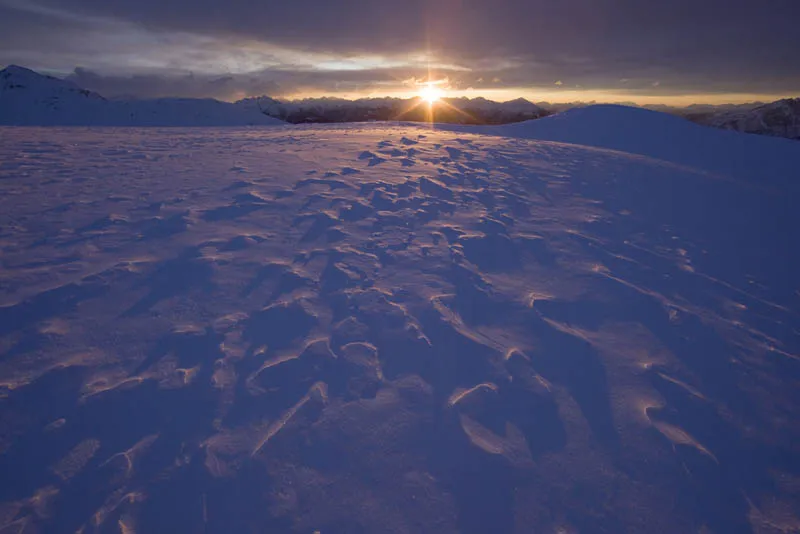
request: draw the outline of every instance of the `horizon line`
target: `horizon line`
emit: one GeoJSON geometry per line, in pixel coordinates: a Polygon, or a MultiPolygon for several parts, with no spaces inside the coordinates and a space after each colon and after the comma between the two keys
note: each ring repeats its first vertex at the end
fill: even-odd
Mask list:
{"type": "MultiPolygon", "coordinates": [[[[693,92],[667,95],[639,94],[608,89],[563,88],[559,86],[554,89],[537,86],[478,89],[471,88],[461,89],[443,88],[443,99],[478,98],[500,103],[523,99],[535,104],[565,105],[576,104],[606,104],[684,108],[693,106],[758,105],[786,99],[800,98],[800,90],[794,93],[717,92],[713,93],[693,92]]],[[[266,97],[283,102],[293,102],[325,98],[350,101],[387,98],[412,99],[420,96],[412,89],[400,89],[377,92],[373,90],[355,91],[302,90],[283,94],[247,94],[242,92],[234,93],[228,97],[171,95],[145,96],[119,94],[107,95],[90,87],[80,86],[110,99],[133,98],[137,99],[180,98],[214,99],[225,102],[236,102],[244,99],[266,97]]],[[[65,76],[63,71],[42,68],[38,69],[11,63],[3,66],[1,70],[13,66],[24,68],[45,76],[50,76],[69,81],[69,73],[65,76]]]]}

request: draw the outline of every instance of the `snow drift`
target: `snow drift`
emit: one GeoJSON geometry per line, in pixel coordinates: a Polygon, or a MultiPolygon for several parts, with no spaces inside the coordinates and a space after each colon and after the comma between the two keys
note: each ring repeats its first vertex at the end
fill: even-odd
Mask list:
{"type": "Polygon", "coordinates": [[[796,169],[792,168],[800,147],[789,140],[750,136],[700,125],[670,114],[639,108],[615,105],[593,105],[581,108],[575,108],[540,119],[509,125],[483,128],[475,131],[511,137],[552,141],[604,148],[652,157],[678,164],[740,178],[757,177],[770,181],[797,182],[796,169]]]}

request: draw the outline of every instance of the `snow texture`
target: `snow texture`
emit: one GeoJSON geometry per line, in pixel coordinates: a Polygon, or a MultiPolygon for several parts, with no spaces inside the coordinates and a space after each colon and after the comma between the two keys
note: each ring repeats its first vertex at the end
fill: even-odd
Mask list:
{"type": "MultiPolygon", "coordinates": [[[[528,139],[546,140],[604,148],[652,157],[672,163],[717,173],[724,176],[755,180],[765,175],[788,184],[797,183],[797,171],[791,168],[798,152],[797,144],[789,140],[780,140],[742,135],[731,131],[722,131],[695,124],[675,115],[639,108],[615,105],[595,105],[568,110],[545,118],[508,125],[464,130],[528,139]]],[[[460,127],[450,126],[454,130],[460,127]]]]}
{"type": "Polygon", "coordinates": [[[800,530],[800,304],[798,184],[800,144],[709,129],[655,113],[603,105],[513,127],[444,129],[389,124],[271,128],[0,128],[0,532],[408,533],[641,532],[778,533],[800,530]]]}

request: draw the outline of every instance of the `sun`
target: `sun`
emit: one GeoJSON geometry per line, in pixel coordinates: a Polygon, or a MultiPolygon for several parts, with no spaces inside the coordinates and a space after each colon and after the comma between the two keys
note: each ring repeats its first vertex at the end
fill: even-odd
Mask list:
{"type": "Polygon", "coordinates": [[[419,90],[418,96],[430,104],[432,104],[440,100],[445,95],[444,91],[440,88],[432,84],[424,84],[419,90]]]}

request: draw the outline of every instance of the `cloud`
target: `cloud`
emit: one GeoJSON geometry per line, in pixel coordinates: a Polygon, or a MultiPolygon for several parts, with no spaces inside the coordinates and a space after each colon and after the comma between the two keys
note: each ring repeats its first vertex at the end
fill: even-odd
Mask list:
{"type": "Polygon", "coordinates": [[[696,92],[800,92],[800,34],[793,25],[800,17],[800,1],[772,0],[767,10],[759,0],[732,2],[725,0],[645,2],[638,0],[449,0],[339,0],[250,1],[237,0],[0,0],[0,63],[15,63],[65,73],[82,66],[74,75],[116,93],[115,87],[130,83],[128,91],[143,95],[168,92],[197,96],[224,96],[262,90],[287,93],[305,88],[340,91],[399,88],[404,75],[426,77],[429,64],[435,77],[448,77],[454,87],[475,89],[552,87],[554,80],[570,79],[570,84],[594,90],[623,87],[633,94],[696,92]]]}
{"type": "Polygon", "coordinates": [[[216,76],[190,74],[177,76],[167,76],[155,74],[140,74],[128,76],[114,76],[102,75],[83,68],[78,68],[66,78],[83,87],[109,97],[123,97],[134,96],[144,98],[152,98],[176,96],[200,98],[210,97],[226,100],[231,100],[242,96],[279,93],[277,82],[255,76],[216,76]]]}
{"type": "Polygon", "coordinates": [[[255,40],[291,48],[322,50],[344,54],[374,52],[381,54],[422,50],[427,47],[445,56],[472,59],[493,56],[542,55],[551,59],[558,55],[578,60],[615,57],[636,57],[692,52],[702,56],[724,52],[743,55],[742,61],[763,55],[771,49],[787,51],[786,45],[800,43],[793,26],[800,9],[795,0],[771,0],[767,10],[760,0],[729,1],[725,0],[674,0],[670,2],[642,2],[638,0],[470,0],[372,0],[366,3],[361,0],[305,0],[252,2],[247,0],[39,0],[39,5],[89,17],[110,17],[143,25],[149,28],[255,40]],[[742,30],[750,38],[740,39],[742,30]]]}
{"type": "MultiPolygon", "coordinates": [[[[250,96],[296,97],[306,94],[338,94],[351,95],[405,93],[424,83],[429,83],[429,78],[425,69],[392,68],[336,71],[332,70],[311,70],[301,71],[278,68],[266,69],[256,72],[219,75],[200,73],[177,74],[155,73],[128,75],[104,75],[85,68],[78,68],[66,77],[80,86],[97,92],[108,97],[126,97],[133,96],[147,98],[179,96],[192,97],[211,97],[224,100],[235,100],[250,96]]],[[[432,82],[450,89],[458,89],[447,76],[432,82]]]]}

